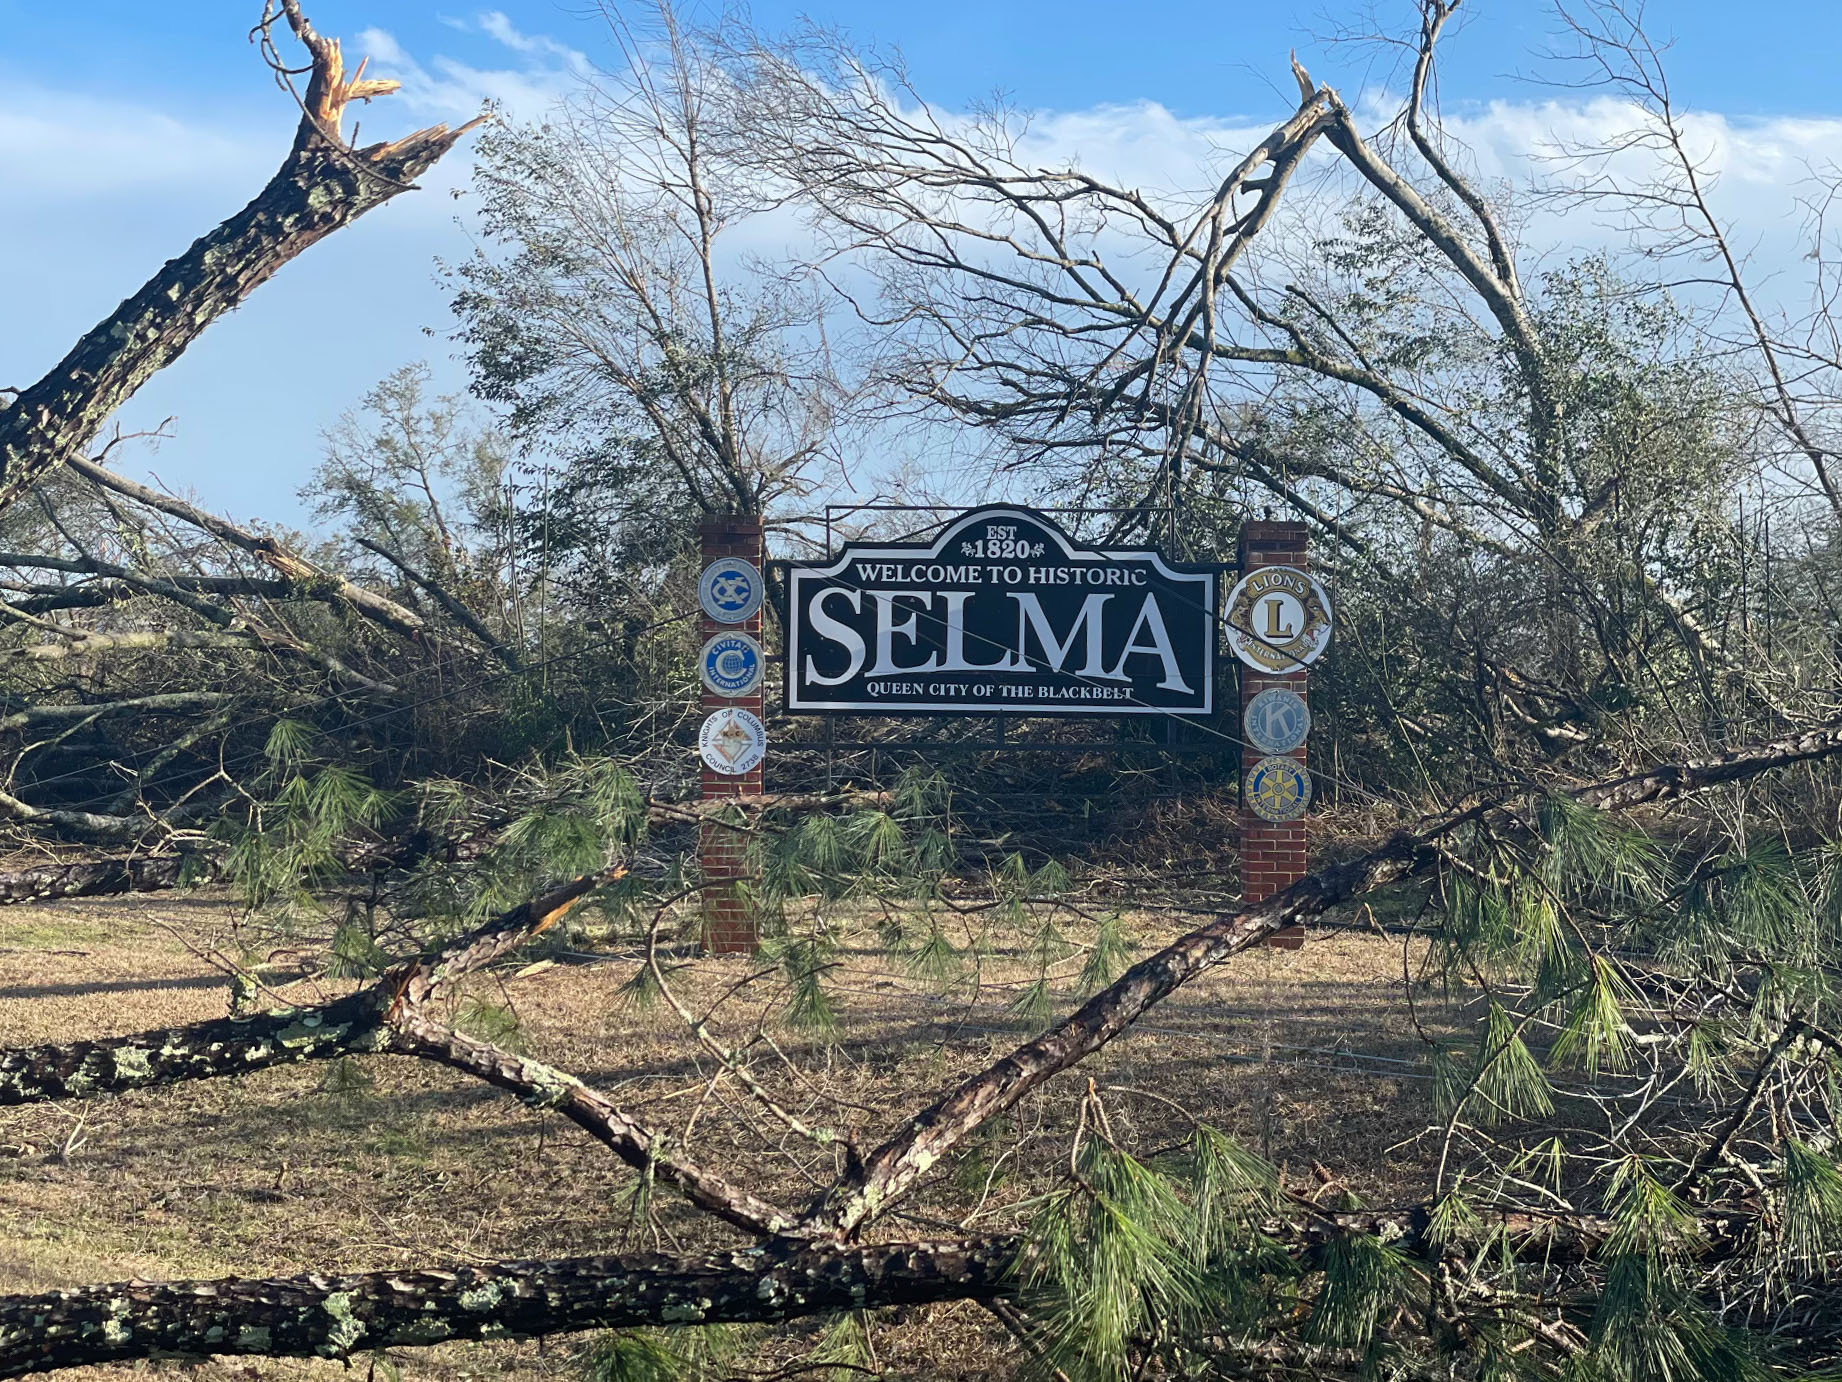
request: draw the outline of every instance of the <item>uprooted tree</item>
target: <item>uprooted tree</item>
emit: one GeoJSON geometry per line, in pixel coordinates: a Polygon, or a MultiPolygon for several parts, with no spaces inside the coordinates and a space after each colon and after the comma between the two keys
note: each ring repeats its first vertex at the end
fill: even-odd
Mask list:
{"type": "MultiPolygon", "coordinates": [[[[500,435],[397,375],[331,455],[321,492],[349,539],[330,552],[233,523],[79,455],[151,354],[33,388],[5,413],[14,531],[13,660],[53,671],[160,647],[167,682],[94,699],[52,682],[6,710],[49,767],[0,801],[24,830],[164,852],[24,870],[10,891],[43,895],[175,882],[174,849],[233,878],[257,907],[312,907],[354,871],[392,879],[385,924],[338,927],[336,997],[310,1005],[269,1001],[259,967],[236,972],[231,1014],[192,1026],[0,1053],[0,1104],[87,1101],[306,1062],[430,1061],[571,1123],[625,1165],[656,1251],[170,1283],[134,1281],[0,1299],[0,1374],[167,1355],[350,1356],[448,1341],[615,1330],[607,1378],[695,1372],[683,1332],[961,1299],[985,1306],[1045,1376],[1743,1377],[1835,1367],[1842,1320],[1824,1286],[1842,1253],[1835,1004],[1842,879],[1835,843],[1832,374],[1819,332],[1783,331],[1749,294],[1652,49],[1614,4],[1573,19],[1585,59],[1630,98],[1634,133],[1554,197],[1621,210],[1648,248],[1714,265],[1718,300],[1680,302],[1603,256],[1529,279],[1506,190],[1477,186],[1430,109],[1437,46],[1456,5],[1424,0],[1401,117],[1378,136],[1295,64],[1301,103],[1196,205],[1174,205],[1079,169],[1043,171],[1008,118],[952,119],[828,37],[775,48],[736,28],[628,45],[633,84],[608,77],[572,119],[496,139],[481,184],[500,249],[461,275],[459,307],[480,393],[511,411],[500,435]],[[755,842],[771,951],[712,1006],[692,1002],[673,938],[696,884],[684,862],[678,654],[651,638],[686,612],[669,526],[704,507],[781,505],[804,492],[845,397],[812,305],[827,276],[858,312],[883,426],[961,427],[1032,491],[1121,510],[1126,531],[1172,509],[1192,555],[1225,554],[1255,492],[1312,522],[1339,582],[1341,634],[1313,689],[1348,754],[1318,766],[1331,789],[1413,820],[1255,908],[1199,902],[1207,918],[1136,964],[1066,871],[966,837],[941,783],[912,774],[884,793],[760,801],[722,821],[755,842]],[[1057,1105],[1042,1193],[983,1220],[952,1202],[950,1174],[1014,1113],[1267,933],[1412,884],[1426,986],[1465,993],[1457,1031],[1422,1028],[1436,1169],[1401,1205],[1360,1206],[1328,1167],[1310,1190],[1186,1113],[1141,1140],[1118,1111],[1157,1092],[1099,1086],[1057,1105]],[[999,911],[1031,924],[1030,952],[1059,957],[1058,917],[1094,927],[1078,1008],[1053,1012],[1045,979],[1017,1010],[1039,1032],[872,1129],[824,1053],[775,1041],[776,1014],[821,1030],[842,929],[866,915],[918,976],[977,970],[982,941],[948,929],[999,911]],[[617,1097],[460,1019],[460,995],[594,909],[638,947],[628,990],[659,1005],[717,1096],[746,1110],[752,1160],[686,1113],[642,1122],[617,1097]],[[766,275],[732,293],[715,239],[731,217],[798,205],[824,240],[820,279],[766,275]],[[623,651],[613,725],[587,753],[556,649],[592,604],[623,651]],[[1818,535],[1793,561],[1735,512],[1757,496],[1818,535]],[[528,507],[510,462],[559,434],[561,488],[528,507]],[[536,723],[493,782],[456,742],[536,723]],[[260,716],[208,674],[230,656],[268,672],[260,716]],[[1662,169],[1641,188],[1612,180],[1633,147],[1662,169]]],[[[447,146],[447,132],[351,151],[335,139],[342,102],[376,94],[285,4],[315,71],[280,193],[324,175],[351,219],[447,146]]]]}

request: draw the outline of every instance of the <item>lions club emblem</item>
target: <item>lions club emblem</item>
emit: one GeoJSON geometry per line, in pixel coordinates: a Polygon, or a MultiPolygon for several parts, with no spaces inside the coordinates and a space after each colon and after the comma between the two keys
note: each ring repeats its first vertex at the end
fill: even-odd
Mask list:
{"type": "Polygon", "coordinates": [[[1305,572],[1286,566],[1269,566],[1250,571],[1231,591],[1225,620],[1229,640],[1239,659],[1259,672],[1278,675],[1302,670],[1316,660],[1330,641],[1333,625],[1330,602],[1321,584],[1305,572]]]}

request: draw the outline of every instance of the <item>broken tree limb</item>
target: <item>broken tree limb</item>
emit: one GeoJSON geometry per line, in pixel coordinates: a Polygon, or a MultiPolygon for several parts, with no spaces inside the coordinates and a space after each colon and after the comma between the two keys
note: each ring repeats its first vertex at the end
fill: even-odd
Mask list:
{"type": "Polygon", "coordinates": [[[288,261],[360,216],[410,188],[477,120],[452,129],[439,124],[398,139],[358,148],[347,143],[339,127],[346,104],[394,91],[396,83],[345,77],[338,42],[317,35],[291,0],[284,7],[290,26],[311,55],[312,73],[293,147],[273,177],[251,202],[172,260],[81,339],[59,363],[0,410],[0,510],[12,504],[41,476],[75,456],[97,435],[104,423],[149,377],[179,357],[208,325],[240,304],[288,261]]]}
{"type": "MultiPolygon", "coordinates": [[[[809,1228],[848,1237],[892,1206],[965,1138],[1039,1086],[1093,1054],[1190,979],[1284,927],[1300,924],[1374,888],[1431,871],[1443,856],[1443,843],[1469,824],[1515,819],[1506,801],[1489,801],[1422,822],[1417,828],[1400,830],[1378,848],[1354,859],[1316,870],[1270,899],[1197,928],[1130,969],[1067,1018],[968,1079],[912,1119],[811,1204],[802,1222],[809,1228]]],[[[1704,758],[1664,764],[1606,781],[1556,793],[1592,810],[1609,811],[1668,800],[1794,764],[1842,754],[1842,718],[1796,734],[1704,758]]]]}
{"type": "Polygon", "coordinates": [[[396,567],[405,577],[432,597],[511,672],[522,671],[522,661],[513,649],[489,630],[481,619],[456,596],[430,577],[416,569],[393,550],[359,535],[355,540],[359,545],[382,557],[396,567]]]}
{"type": "Polygon", "coordinates": [[[636,1170],[650,1173],[678,1187],[693,1204],[744,1231],[764,1237],[795,1232],[795,1218],[702,1167],[667,1155],[664,1135],[649,1130],[628,1117],[611,1100],[573,1076],[521,1054],[514,1053],[412,1012],[394,1022],[390,1051],[423,1057],[465,1072],[514,1095],[529,1106],[553,1109],[593,1136],[636,1170]]]}
{"type": "Polygon", "coordinates": [[[272,1011],[99,1040],[21,1048],[0,1052],[0,1105],[95,1097],[139,1088],[384,1048],[388,1042],[386,1018],[434,998],[449,983],[543,932],[619,871],[612,869],[583,876],[512,909],[442,947],[400,965],[371,984],[312,1009],[284,1007],[272,1011]]]}
{"type": "Polygon", "coordinates": [[[157,822],[146,816],[108,814],[68,808],[34,806],[7,792],[0,791],[0,822],[13,822],[48,827],[83,840],[120,845],[148,832],[157,822]]]}
{"type": "Polygon", "coordinates": [[[798,1235],[795,1218],[668,1149],[667,1137],[626,1116],[613,1102],[571,1075],[454,1030],[428,1016],[428,1008],[450,985],[544,933],[599,887],[625,874],[625,868],[611,867],[561,886],[392,971],[351,994],[314,1007],[277,1009],[115,1038],[0,1051],[0,1105],[83,1099],[176,1082],[219,1077],[274,1066],[366,1053],[409,1055],[460,1069],[539,1107],[555,1108],[635,1167],[677,1188],[696,1206],[756,1236],[798,1235]]]}
{"type": "Polygon", "coordinates": [[[231,699],[227,692],[171,692],[93,704],[77,703],[33,706],[0,716],[0,732],[25,729],[43,725],[62,724],[112,717],[124,714],[145,715],[188,713],[196,710],[216,708],[231,699]]]}
{"type": "MultiPolygon", "coordinates": [[[[187,872],[188,856],[169,854],[42,863],[0,872],[0,906],[48,900],[162,891],[178,887],[187,872]]],[[[206,879],[215,872],[215,863],[207,856],[192,856],[195,870],[206,879]]]]}
{"type": "Polygon", "coordinates": [[[91,460],[72,455],[67,461],[68,466],[98,485],[181,520],[255,556],[280,576],[289,593],[335,598],[367,617],[406,636],[419,636],[427,627],[421,617],[393,600],[358,585],[342,575],[311,562],[270,535],[254,532],[184,501],[122,477],[91,460]]]}

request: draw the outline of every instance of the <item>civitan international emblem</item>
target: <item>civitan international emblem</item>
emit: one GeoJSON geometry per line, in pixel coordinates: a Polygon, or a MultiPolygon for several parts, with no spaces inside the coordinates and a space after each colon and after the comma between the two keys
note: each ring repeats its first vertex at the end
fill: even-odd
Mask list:
{"type": "Polygon", "coordinates": [[[1322,586],[1309,574],[1291,567],[1269,566],[1250,571],[1234,588],[1229,597],[1225,621],[1231,646],[1243,662],[1261,672],[1278,675],[1304,669],[1318,658],[1330,641],[1333,627],[1331,604],[1322,586]]]}
{"type": "Polygon", "coordinates": [[[1283,687],[1268,687],[1254,696],[1244,712],[1244,729],[1247,741],[1264,755],[1286,754],[1296,749],[1305,742],[1311,723],[1309,710],[1305,700],[1294,692],[1283,687]]]}
{"type": "Polygon", "coordinates": [[[1212,706],[1216,617],[1216,571],[1168,563],[1156,550],[1084,547],[1042,513],[1008,506],[974,510],[952,519],[932,542],[919,544],[852,543],[828,562],[791,564],[787,571],[786,709],[790,712],[1021,714],[1210,714],[1212,706]]]}
{"type": "Polygon", "coordinates": [[[739,707],[722,707],[707,716],[700,730],[699,747],[701,760],[716,773],[735,777],[748,772],[764,761],[766,742],[765,728],[759,718],[749,711],[739,707]]]}
{"type": "Polygon", "coordinates": [[[759,611],[763,602],[764,586],[761,574],[752,563],[740,558],[719,558],[706,566],[701,574],[699,586],[700,606],[710,618],[722,623],[743,623],[759,611]]]}
{"type": "Polygon", "coordinates": [[[700,680],[714,695],[740,697],[751,694],[761,683],[765,660],[758,642],[746,633],[732,632],[715,635],[704,644],[699,657],[700,680]]]}
{"type": "Polygon", "coordinates": [[[1244,785],[1245,802],[1257,817],[1270,822],[1286,822],[1303,817],[1309,806],[1311,794],[1309,777],[1301,764],[1291,757],[1269,756],[1258,761],[1247,773],[1244,785]]]}

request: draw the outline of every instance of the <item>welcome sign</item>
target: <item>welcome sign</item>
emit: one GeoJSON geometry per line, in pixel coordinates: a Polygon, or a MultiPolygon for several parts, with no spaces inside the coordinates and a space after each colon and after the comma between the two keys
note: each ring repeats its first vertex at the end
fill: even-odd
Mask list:
{"type": "Polygon", "coordinates": [[[1152,714],[1205,715],[1212,711],[1217,587],[1214,569],[1170,564],[1154,550],[1081,547],[1042,513],[1007,505],[963,513],[929,544],[850,544],[826,564],[791,564],[787,571],[786,709],[791,713],[1152,714]]]}

